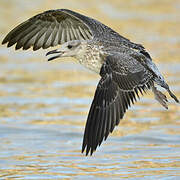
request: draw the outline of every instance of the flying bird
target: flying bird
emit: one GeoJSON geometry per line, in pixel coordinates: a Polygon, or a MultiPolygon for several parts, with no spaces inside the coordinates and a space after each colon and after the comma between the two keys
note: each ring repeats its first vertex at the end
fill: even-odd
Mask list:
{"type": "Polygon", "coordinates": [[[7,34],[2,43],[3,44],[8,43],[7,47],[15,45],[16,50],[21,49],[26,50],[32,47],[34,51],[41,48],[45,49],[47,48],[61,45],[58,49],[52,50],[46,54],[51,56],[48,61],[62,57],[74,57],[84,66],[100,75],[100,79],[91,105],[86,124],[82,147],[82,154],[85,150],[86,155],[91,154],[101,145],[102,141],[107,139],[108,135],[113,132],[115,126],[117,126],[127,110],[142,94],[151,88],[156,100],[164,107],[168,110],[167,97],[157,89],[157,85],[163,87],[176,102],[179,103],[178,99],[171,91],[157,67],[153,62],[151,57],[142,45],[134,43],[119,34],[107,26],[96,20],[73,11],[66,9],[58,9],[56,10],[49,10],[34,16],[19,25],[7,34]]]}

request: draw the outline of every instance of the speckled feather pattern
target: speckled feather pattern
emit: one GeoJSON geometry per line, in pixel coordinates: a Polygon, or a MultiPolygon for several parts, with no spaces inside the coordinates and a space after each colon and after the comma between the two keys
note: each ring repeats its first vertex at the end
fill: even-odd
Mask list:
{"type": "Polygon", "coordinates": [[[97,73],[100,73],[100,70],[104,61],[104,58],[103,60],[102,55],[105,55],[103,50],[103,46],[99,46],[91,43],[83,42],[82,45],[83,46],[82,49],[82,53],[77,54],[76,57],[78,59],[79,63],[86,67],[87,68],[97,73]]]}
{"type": "MultiPolygon", "coordinates": [[[[15,45],[15,49],[21,49],[26,50],[32,47],[34,51],[42,48],[44,49],[60,45],[68,46],[68,42],[72,42],[77,42],[78,46],[74,47],[70,52],[68,48],[69,55],[78,59],[79,63],[91,70],[100,74],[101,77],[99,82],[91,105],[86,124],[82,147],[82,152],[86,151],[86,155],[91,154],[101,145],[102,141],[107,139],[108,135],[113,132],[114,128],[118,125],[120,121],[124,116],[128,108],[137,101],[143,93],[152,88],[154,94],[159,103],[167,109],[167,97],[154,86],[159,85],[167,90],[169,94],[175,101],[179,103],[178,99],[171,91],[157,67],[153,62],[151,57],[142,45],[134,43],[113,30],[109,27],[96,20],[73,11],[66,9],[58,9],[56,10],[49,10],[34,16],[16,27],[7,34],[2,43],[3,44],[7,43],[8,47],[15,45]],[[78,52],[74,56],[73,51],[78,52]]],[[[54,51],[49,52],[49,54],[58,53],[55,49],[54,51]]],[[[61,55],[51,58],[51,60],[60,56],[61,55]]],[[[73,45],[73,43],[71,43],[70,49],[73,45]]]]}

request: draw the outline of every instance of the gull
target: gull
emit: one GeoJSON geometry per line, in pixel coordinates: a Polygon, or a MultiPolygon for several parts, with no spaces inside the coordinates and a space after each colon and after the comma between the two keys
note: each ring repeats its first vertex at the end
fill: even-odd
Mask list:
{"type": "Polygon", "coordinates": [[[45,49],[50,47],[59,46],[58,49],[50,51],[46,54],[53,56],[48,59],[49,61],[63,57],[75,57],[82,65],[100,75],[100,79],[88,114],[83,140],[82,149],[82,154],[85,150],[86,155],[91,154],[101,145],[102,141],[107,139],[108,135],[113,132],[115,126],[117,126],[129,107],[133,104],[148,90],[152,90],[157,101],[168,110],[167,97],[156,87],[160,86],[165,89],[174,100],[178,103],[180,103],[176,96],[172,93],[168,85],[155,64],[154,64],[150,55],[141,44],[134,43],[113,30],[109,27],[96,20],[73,11],[66,9],[58,9],[56,10],[49,10],[34,16],[19,25],[7,34],[2,43],[3,44],[7,43],[7,47],[15,45],[16,50],[21,49],[26,50],[32,47],[34,51],[35,51],[41,48],[45,49]]]}

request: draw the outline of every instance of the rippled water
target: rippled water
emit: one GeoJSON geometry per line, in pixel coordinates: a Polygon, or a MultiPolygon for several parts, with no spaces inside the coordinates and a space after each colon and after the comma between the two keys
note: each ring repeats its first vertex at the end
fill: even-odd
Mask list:
{"type": "MultiPolygon", "coordinates": [[[[164,110],[153,98],[152,93],[147,94],[134,106],[128,112],[120,124],[91,158],[80,153],[84,127],[89,109],[99,76],[90,72],[74,62],[69,58],[48,63],[45,56],[46,50],[41,50],[37,52],[27,51],[19,51],[15,52],[13,48],[8,49],[0,45],[0,58],[1,62],[0,75],[0,179],[87,179],[93,178],[98,179],[170,179],[180,179],[180,106],[170,100],[168,111],[164,110]]],[[[178,0],[123,1],[68,1],[64,2],[55,0],[49,1],[35,0],[37,1],[1,0],[0,5],[0,37],[1,41],[7,32],[17,24],[31,16],[46,9],[67,8],[75,10],[98,19],[132,40],[139,43],[143,43],[163,73],[174,92],[180,98],[180,13],[180,4],[178,0]]]]}

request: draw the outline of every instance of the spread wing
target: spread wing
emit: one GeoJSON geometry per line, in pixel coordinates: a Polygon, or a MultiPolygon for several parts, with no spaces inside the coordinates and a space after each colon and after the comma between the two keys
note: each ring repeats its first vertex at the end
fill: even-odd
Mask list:
{"type": "Polygon", "coordinates": [[[82,148],[82,152],[86,151],[86,156],[90,151],[91,155],[96,149],[98,145],[100,146],[103,140],[107,140],[106,139],[111,131],[112,132],[115,126],[119,124],[120,121],[123,117],[127,109],[136,101],[137,97],[139,98],[139,91],[142,95],[143,92],[151,87],[153,83],[153,75],[147,70],[137,61],[131,57],[124,54],[118,54],[106,57],[105,61],[102,67],[100,72],[101,78],[98,84],[92,104],[89,112],[85,129],[83,143],[82,148]]]}
{"type": "Polygon", "coordinates": [[[8,43],[8,47],[12,46],[12,45],[16,44],[16,49],[22,48],[25,50],[33,46],[33,50],[37,50],[41,48],[45,49],[51,46],[55,46],[71,40],[85,40],[95,38],[97,39],[110,41],[115,42],[113,41],[119,42],[131,47],[142,50],[143,48],[142,46],[131,42],[108,27],[96,20],[67,9],[59,9],[57,10],[52,10],[46,11],[33,17],[22,23],[9,32],[2,42],[2,44],[8,43]]]}

